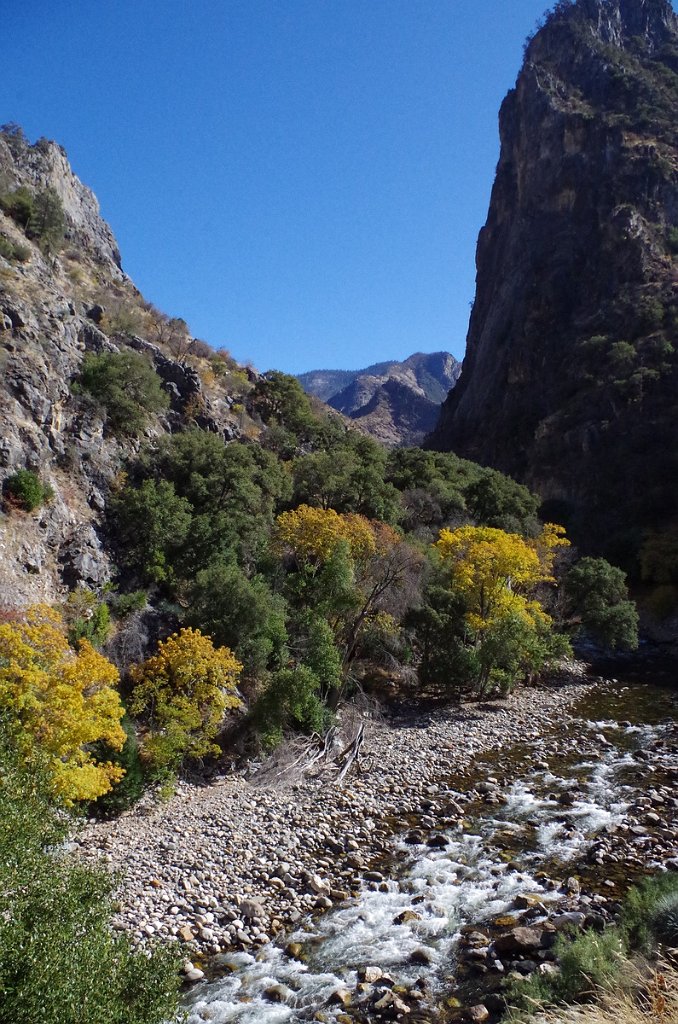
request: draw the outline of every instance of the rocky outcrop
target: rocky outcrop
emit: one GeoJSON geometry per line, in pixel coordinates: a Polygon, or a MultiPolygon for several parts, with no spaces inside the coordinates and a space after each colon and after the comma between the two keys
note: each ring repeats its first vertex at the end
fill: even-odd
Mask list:
{"type": "Polygon", "coordinates": [[[104,266],[107,272],[117,278],[122,278],[120,251],[109,225],[102,219],[98,201],[93,192],[79,180],[73,172],[64,149],[52,140],[40,139],[33,147],[29,144],[20,130],[3,132],[0,138],[0,180],[4,192],[24,185],[32,190],[53,189],[60,198],[67,221],[67,241],[104,266]]]}
{"type": "Polygon", "coordinates": [[[207,386],[190,361],[121,327],[123,314],[141,317],[148,306],[121,269],[119,250],[109,226],[102,220],[96,198],[75,176],[61,147],[42,139],[32,147],[19,131],[0,131],[0,192],[7,194],[22,185],[32,191],[53,188],[63,202],[67,239],[59,255],[46,257],[11,218],[0,212],[0,235],[26,248],[27,258],[20,261],[0,256],[0,498],[5,481],[19,469],[33,469],[54,490],[53,500],[31,514],[0,505],[0,608],[11,608],[40,600],[53,601],[81,583],[98,591],[111,577],[112,569],[106,546],[103,516],[107,495],[127,457],[138,448],[139,440],[115,438],[106,428],[105,412],[73,386],[85,355],[131,349],[143,352],[152,362],[170,396],[171,409],[148,426],[149,438],[194,423],[227,439],[239,433],[238,418],[230,412],[235,400],[221,385],[207,386]]]}
{"type": "Polygon", "coordinates": [[[445,404],[429,444],[436,449],[452,450],[515,475],[549,499],[549,513],[564,520],[584,547],[605,552],[631,566],[645,532],[663,529],[678,513],[675,464],[678,315],[678,139],[675,116],[678,100],[678,21],[668,0],[581,0],[559,4],[527,47],[524,66],[500,113],[501,152],[487,222],[480,234],[477,252],[477,289],[461,380],[445,404]]]}
{"type": "Polygon", "coordinates": [[[298,379],[307,392],[319,398],[344,415],[356,421],[359,427],[388,446],[419,444],[436,423],[440,406],[458,379],[461,367],[457,360],[447,351],[429,354],[417,353],[402,362],[395,361],[375,364],[363,370],[351,371],[318,370],[300,375],[298,379]]]}

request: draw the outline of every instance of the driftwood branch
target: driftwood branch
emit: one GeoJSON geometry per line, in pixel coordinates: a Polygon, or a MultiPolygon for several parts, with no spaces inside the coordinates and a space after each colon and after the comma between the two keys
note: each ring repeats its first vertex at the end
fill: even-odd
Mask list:
{"type": "Polygon", "coordinates": [[[337,725],[333,727],[323,736],[316,734],[307,738],[297,737],[288,741],[259,767],[249,780],[251,784],[264,788],[283,788],[307,778],[318,780],[325,784],[342,785],[351,769],[364,770],[367,764],[363,750],[368,724],[376,715],[375,705],[363,698],[356,703],[345,705],[339,710],[337,725]]]}

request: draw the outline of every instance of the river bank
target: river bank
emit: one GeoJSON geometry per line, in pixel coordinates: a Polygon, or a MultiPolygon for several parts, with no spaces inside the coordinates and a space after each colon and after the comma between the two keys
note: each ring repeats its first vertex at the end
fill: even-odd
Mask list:
{"type": "Polygon", "coordinates": [[[415,815],[437,827],[459,828],[465,814],[461,806],[440,817],[435,800],[449,776],[466,768],[479,753],[535,738],[567,717],[569,707],[593,686],[581,663],[575,663],[544,687],[521,690],[507,699],[485,704],[465,704],[395,722],[377,722],[368,726],[364,749],[371,766],[367,772],[350,774],[341,787],[331,787],[306,779],[284,788],[257,788],[241,775],[228,776],[205,788],[182,784],[167,804],[135,810],[112,822],[89,823],[75,842],[85,860],[102,858],[124,877],[115,927],[128,931],[140,944],[150,939],[177,940],[185,944],[187,955],[207,957],[234,949],[255,950],[299,923],[309,913],[325,911],[353,896],[364,884],[378,888],[385,878],[375,865],[391,853],[389,841],[415,815]]]}

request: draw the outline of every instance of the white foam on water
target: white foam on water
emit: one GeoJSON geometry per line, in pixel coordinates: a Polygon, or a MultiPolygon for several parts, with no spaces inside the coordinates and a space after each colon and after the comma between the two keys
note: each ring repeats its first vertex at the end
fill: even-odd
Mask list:
{"type": "MultiPolygon", "coordinates": [[[[633,790],[616,779],[622,768],[637,764],[630,753],[608,746],[597,759],[584,759],[568,768],[564,778],[546,769],[532,772],[529,779],[517,779],[505,792],[506,803],[492,806],[474,824],[472,832],[447,831],[448,846],[441,850],[397,843],[395,853],[400,860],[399,881],[392,881],[375,891],[366,887],[356,899],[297,930],[289,939],[303,944],[307,957],[305,964],[289,957],[272,943],[255,955],[239,954],[232,956],[233,973],[213,983],[198,985],[189,998],[189,1024],[232,1024],[294,1024],[309,1019],[312,1012],[321,1008],[331,1021],[343,1010],[326,1006],[332,993],[343,984],[352,989],[357,981],[356,968],[361,965],[376,965],[400,983],[410,985],[425,974],[434,991],[442,986],[462,924],[485,921],[506,911],[519,893],[536,892],[544,902],[558,898],[529,875],[511,870],[500,860],[492,840],[495,833],[519,833],[534,825],[535,849],[520,858],[536,869],[546,856],[566,864],[582,853],[597,833],[624,818],[633,790]],[[272,985],[284,985],[293,992],[286,1003],[273,1003],[263,993],[272,985]],[[431,961],[428,968],[411,964],[411,955],[424,947],[431,961]],[[564,805],[548,797],[548,793],[572,792],[573,802],[564,805]],[[396,919],[409,912],[414,916],[396,925],[396,919]]],[[[631,726],[626,731],[638,733],[640,742],[652,740],[656,728],[631,726]]],[[[618,722],[604,720],[586,723],[591,730],[620,729],[618,722]]]]}

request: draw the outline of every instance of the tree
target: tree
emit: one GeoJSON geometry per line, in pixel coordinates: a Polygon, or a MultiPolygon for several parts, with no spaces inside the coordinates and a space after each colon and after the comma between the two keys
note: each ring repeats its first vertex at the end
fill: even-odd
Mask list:
{"type": "Polygon", "coordinates": [[[56,191],[52,188],[48,188],[35,194],[30,216],[26,228],[27,237],[37,240],[45,255],[54,255],[63,245],[65,229],[65,219],[63,205],[56,191]]]}
{"type": "Polygon", "coordinates": [[[26,762],[21,739],[5,721],[0,724],[0,1024],[158,1024],[176,1017],[180,979],[178,956],[170,949],[133,951],[129,938],[111,929],[114,880],[106,869],[88,867],[64,849],[74,823],[52,799],[49,763],[37,756],[26,762]]]}
{"type": "Polygon", "coordinates": [[[553,582],[552,572],[556,549],[569,545],[561,527],[546,523],[540,536],[533,541],[490,527],[462,527],[455,531],[442,530],[436,548],[449,572],[452,593],[463,600],[465,609],[464,620],[467,628],[466,645],[473,655],[473,673],[478,690],[482,695],[494,681],[506,689],[521,675],[540,670],[547,661],[565,649],[560,641],[553,642],[552,621],[534,595],[539,586],[553,582]]]}
{"type": "Polygon", "coordinates": [[[309,666],[299,665],[294,668],[285,668],[275,673],[256,705],[254,717],[266,747],[275,747],[282,741],[285,728],[294,728],[310,734],[323,732],[331,720],[331,715],[321,698],[321,681],[309,666]]]}
{"type": "Polygon", "coordinates": [[[347,432],[331,444],[327,451],[317,452],[297,458],[294,463],[294,501],[299,504],[319,505],[324,508],[332,508],[341,513],[352,512],[393,524],[398,522],[402,513],[400,496],[395,486],[385,479],[387,458],[386,452],[376,441],[354,430],[347,432]]]}
{"type": "Polygon", "coordinates": [[[604,559],[583,558],[570,569],[565,578],[563,585],[570,617],[578,616],[580,629],[607,648],[632,650],[638,647],[638,614],[635,605],[629,600],[625,573],[604,559]]]}
{"type": "Polygon", "coordinates": [[[274,595],[263,577],[258,575],[248,579],[242,569],[233,563],[219,560],[197,574],[190,592],[190,602],[187,617],[188,624],[207,631],[216,643],[230,647],[243,664],[245,674],[251,678],[256,678],[269,668],[281,668],[286,660],[287,636],[285,625],[286,611],[284,599],[279,595],[274,595]]]}
{"type": "Polygon", "coordinates": [[[141,354],[131,351],[114,353],[88,354],[84,359],[78,384],[81,388],[89,393],[103,405],[106,411],[106,422],[112,432],[124,435],[137,435],[143,431],[151,415],[164,411],[169,407],[169,397],[162,388],[160,379],[148,360],[141,354]]]}
{"type": "Polygon", "coordinates": [[[139,573],[142,582],[164,583],[172,587],[176,582],[176,564],[190,531],[192,520],[192,511],[190,502],[176,494],[173,484],[165,480],[146,479],[138,487],[128,486],[111,495],[108,511],[114,526],[122,564],[139,573]]]}
{"type": "Polygon", "coordinates": [[[233,442],[226,444],[216,435],[194,428],[163,439],[155,446],[144,450],[131,472],[130,491],[139,486],[140,481],[151,479],[171,486],[191,516],[190,528],[178,549],[173,544],[172,561],[175,577],[192,579],[196,571],[206,567],[217,558],[232,553],[240,563],[250,567],[266,545],[276,505],[290,495],[290,483],[283,465],[270,453],[255,445],[233,442]]]}
{"type": "Polygon", "coordinates": [[[511,532],[525,534],[532,536],[538,532],[539,526],[537,515],[540,503],[540,499],[526,488],[505,475],[493,470],[485,470],[479,478],[471,483],[466,490],[466,502],[468,510],[479,525],[485,525],[511,532]]]}
{"type": "Polygon", "coordinates": [[[118,673],[114,666],[95,650],[87,640],[81,640],[76,651],[69,647],[60,616],[45,606],[35,606],[28,611],[24,620],[0,625],[0,710],[15,727],[26,755],[36,748],[46,756],[54,789],[68,803],[93,799],[107,792],[124,772],[109,761],[97,761],[91,752],[91,745],[101,741],[120,751],[125,741],[125,734],[120,724],[124,712],[116,688],[118,673]]]}
{"type": "Polygon", "coordinates": [[[271,371],[258,380],[248,397],[247,406],[251,414],[259,416],[265,425],[276,424],[283,427],[293,435],[297,442],[312,440],[319,425],[319,420],[313,412],[309,398],[295,377],[276,371],[271,371]]]}
{"type": "Polygon", "coordinates": [[[408,580],[411,590],[421,571],[422,558],[412,547],[404,543],[399,532],[387,524],[369,520],[355,513],[338,514],[334,509],[313,508],[303,505],[296,509],[282,514],[277,518],[273,536],[273,547],[278,554],[293,560],[291,578],[288,588],[290,599],[305,609],[312,609],[325,616],[331,625],[342,654],[344,670],[356,656],[362,630],[376,613],[396,611],[398,595],[407,590],[405,584],[408,580]]]}
{"type": "Polygon", "coordinates": [[[354,560],[363,560],[376,551],[376,544],[374,532],[368,520],[361,516],[353,514],[341,514],[332,509],[314,508],[304,504],[291,511],[283,513],[277,517],[273,535],[273,547],[280,554],[290,553],[300,567],[309,567],[316,569],[327,562],[340,544],[346,543],[354,560]]]}
{"type": "Polygon", "coordinates": [[[142,740],[142,751],[158,773],[178,770],[188,758],[197,758],[220,753],[214,741],[222,725],[225,712],[241,706],[237,685],[242,666],[227,647],[215,648],[210,638],[202,635],[200,631],[187,628],[158,644],[157,654],[130,669],[129,675],[133,688],[130,710],[132,714],[142,716],[147,731],[142,740]]]}

